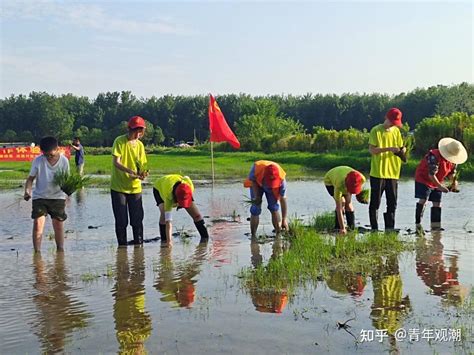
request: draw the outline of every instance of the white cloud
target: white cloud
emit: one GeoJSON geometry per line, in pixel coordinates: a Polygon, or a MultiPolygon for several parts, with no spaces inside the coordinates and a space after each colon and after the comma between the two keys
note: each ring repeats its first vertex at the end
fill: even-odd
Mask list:
{"type": "Polygon", "coordinates": [[[150,34],[191,35],[196,33],[195,31],[188,29],[174,21],[170,17],[160,16],[153,19],[143,19],[137,20],[116,16],[112,16],[109,11],[98,5],[85,3],[70,3],[54,1],[24,1],[6,0],[2,2],[1,8],[0,17],[6,20],[24,19],[33,20],[42,20],[52,22],[63,25],[74,25],[83,28],[93,29],[104,32],[116,32],[128,34],[150,34]]]}

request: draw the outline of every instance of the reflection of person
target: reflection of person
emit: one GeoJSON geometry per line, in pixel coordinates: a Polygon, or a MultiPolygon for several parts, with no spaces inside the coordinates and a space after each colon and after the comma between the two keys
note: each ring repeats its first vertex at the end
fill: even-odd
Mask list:
{"type": "Polygon", "coordinates": [[[467,152],[462,143],[451,138],[442,138],[438,144],[438,149],[433,149],[428,152],[420,162],[416,170],[415,177],[415,198],[419,199],[416,208],[415,221],[418,227],[420,225],[427,200],[431,201],[433,205],[431,209],[431,223],[436,224],[441,222],[441,206],[442,192],[446,193],[450,191],[447,187],[443,185],[443,181],[447,177],[451,179],[453,188],[457,188],[455,179],[456,169],[456,164],[463,164],[467,159],[467,152]]]}
{"type": "Polygon", "coordinates": [[[73,299],[69,292],[71,288],[67,283],[68,279],[64,258],[64,253],[57,253],[54,257],[54,264],[47,266],[43,260],[41,254],[38,253],[33,256],[33,264],[35,280],[34,287],[38,293],[33,296],[33,300],[37,307],[39,314],[38,329],[37,334],[42,344],[42,353],[60,353],[65,352],[66,337],[78,328],[85,328],[88,324],[86,320],[92,316],[84,311],[85,305],[77,300],[73,299]]]}
{"type": "Polygon", "coordinates": [[[397,256],[390,256],[384,264],[381,260],[378,270],[373,273],[372,280],[374,294],[374,298],[372,307],[371,316],[373,324],[376,329],[387,329],[388,334],[393,336],[396,330],[402,327],[403,317],[410,309],[410,301],[408,296],[402,297],[403,287],[402,280],[399,271],[397,256]]]}
{"type": "Polygon", "coordinates": [[[111,177],[111,194],[112,204],[115,221],[115,231],[119,246],[127,245],[127,235],[128,217],[130,214],[130,223],[132,227],[133,233],[134,244],[143,244],[143,222],[144,214],[142,202],[142,187],[141,182],[148,175],[147,160],[143,143],[139,139],[143,137],[146,127],[145,120],[139,116],[132,116],[128,122],[128,133],[120,136],[115,139],[112,149],[113,163],[111,177]]]}
{"type": "Polygon", "coordinates": [[[75,157],[75,161],[76,169],[78,174],[83,175],[84,161],[85,163],[84,154],[84,149],[81,143],[80,144],[80,139],[79,137],[75,137],[71,145],[72,149],[74,149],[75,157]]]}
{"type": "Polygon", "coordinates": [[[176,303],[178,307],[182,307],[191,308],[194,301],[196,292],[195,287],[196,280],[193,279],[199,274],[201,265],[207,254],[207,240],[201,240],[201,242],[197,245],[193,255],[190,259],[176,265],[172,259],[172,248],[166,247],[162,247],[160,253],[160,266],[158,272],[158,276],[155,287],[163,296],[159,299],[166,302],[172,302],[176,303]]]}
{"type": "Polygon", "coordinates": [[[33,160],[30,172],[25,184],[24,198],[27,202],[31,197],[33,198],[32,205],[33,233],[32,238],[35,252],[40,252],[45,221],[48,214],[51,216],[55,239],[58,251],[64,251],[64,222],[67,218],[65,211],[65,203],[66,195],[54,181],[54,175],[60,171],[65,171],[69,172],[69,160],[59,152],[57,139],[53,137],[43,137],[40,142],[40,148],[43,154],[37,157],[33,160]],[[36,179],[36,184],[32,193],[32,184],[36,179]]]}
{"type": "Polygon", "coordinates": [[[119,344],[119,352],[129,354],[145,354],[146,350],[144,344],[150,335],[152,328],[152,323],[151,318],[145,307],[145,285],[144,287],[145,273],[144,252],[143,248],[134,248],[132,261],[130,266],[127,249],[123,248],[118,248],[116,262],[116,283],[113,290],[113,295],[115,300],[113,314],[115,321],[116,336],[119,344]]]}
{"type": "Polygon", "coordinates": [[[334,271],[326,281],[327,286],[331,289],[339,293],[344,294],[348,293],[352,296],[356,297],[360,297],[363,293],[366,283],[364,277],[359,273],[348,272],[334,271]]]}
{"type": "Polygon", "coordinates": [[[425,237],[421,236],[417,244],[416,253],[416,269],[418,275],[423,281],[433,292],[433,294],[440,296],[444,299],[451,301],[455,304],[459,304],[465,296],[467,288],[459,284],[458,277],[457,255],[451,255],[445,259],[443,256],[443,245],[441,242],[441,231],[432,231],[432,241],[430,244],[425,237]]]}
{"type": "MultiPolygon", "coordinates": [[[[288,302],[288,292],[286,288],[274,288],[270,289],[250,288],[249,292],[255,308],[258,312],[269,313],[282,313],[288,302]]],[[[256,238],[252,236],[250,245],[251,251],[251,262],[254,268],[256,268],[262,264],[263,258],[260,252],[260,246],[256,238]]],[[[271,259],[277,259],[283,252],[284,247],[283,242],[280,236],[277,236],[273,242],[271,259]]]]}
{"type": "Polygon", "coordinates": [[[157,180],[154,185],[153,192],[156,203],[160,211],[160,217],[159,224],[161,240],[163,242],[172,243],[172,207],[184,208],[193,219],[195,225],[201,237],[202,242],[209,238],[208,232],[204,220],[199,211],[193,199],[194,185],[189,177],[176,174],[170,174],[162,177],[157,180]]]}
{"type": "Polygon", "coordinates": [[[366,180],[362,173],[348,166],[338,166],[328,171],[324,177],[324,183],[329,194],[334,198],[336,206],[335,215],[335,229],[340,231],[341,234],[346,234],[347,231],[345,226],[343,214],[345,213],[347,221],[347,225],[349,229],[355,229],[355,221],[354,208],[351,200],[352,194],[355,194],[358,201],[363,202],[362,193],[362,186],[366,180]]]}
{"type": "Polygon", "coordinates": [[[251,215],[250,222],[251,234],[255,237],[259,222],[259,216],[261,212],[262,197],[265,194],[270,212],[272,216],[272,223],[276,233],[278,233],[283,229],[288,229],[287,214],[286,188],[287,184],[285,179],[286,173],[277,163],[265,160],[259,160],[254,163],[246,180],[243,186],[250,188],[250,196],[252,203],[250,210],[251,215]],[[281,201],[281,218],[279,211],[279,201],[281,201]]]}
{"type": "Polygon", "coordinates": [[[369,151],[371,155],[370,183],[371,187],[371,192],[369,208],[369,217],[372,230],[378,230],[378,210],[380,206],[382,194],[385,192],[387,206],[387,210],[384,214],[385,228],[387,230],[394,229],[395,223],[395,213],[397,205],[397,199],[398,181],[400,174],[402,160],[406,161],[406,148],[404,148],[401,133],[399,129],[402,125],[402,112],[396,108],[392,108],[386,113],[384,123],[375,126],[371,129],[369,137],[369,151]]]}

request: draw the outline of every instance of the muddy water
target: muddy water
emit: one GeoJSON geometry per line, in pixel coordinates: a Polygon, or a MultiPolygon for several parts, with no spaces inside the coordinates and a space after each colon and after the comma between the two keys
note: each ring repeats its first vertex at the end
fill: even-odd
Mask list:
{"type": "MultiPolygon", "coordinates": [[[[426,234],[415,250],[380,262],[380,269],[371,275],[333,274],[329,280],[303,285],[293,295],[250,292],[243,290],[237,275],[241,268],[267,262],[273,253],[281,252],[281,245],[252,243],[248,236],[247,208],[243,202],[246,191],[239,185],[221,185],[213,189],[203,186],[197,188],[195,199],[210,225],[211,238],[207,244],[201,244],[185,211],[174,212],[175,229],[192,232],[193,238],[176,237],[172,248],[161,248],[159,243],[148,243],[142,248],[117,249],[109,193],[101,190],[87,190],[73,196],[68,202],[66,254],[56,254],[53,240],[44,237],[41,256],[33,256],[30,236],[32,223],[29,217],[31,204],[20,200],[21,191],[0,193],[0,352],[4,354],[54,352],[83,353],[103,353],[132,352],[197,354],[204,353],[377,353],[390,352],[449,353],[466,351],[450,338],[428,342],[429,332],[422,333],[424,328],[430,330],[469,328],[469,324],[460,324],[457,315],[462,300],[466,299],[473,282],[473,215],[474,183],[465,183],[461,194],[449,194],[444,198],[443,221],[444,231],[426,234]],[[412,341],[395,339],[394,332],[400,328],[413,332],[412,341]],[[352,318],[349,330],[355,337],[336,325],[352,318]],[[375,339],[355,344],[364,331],[375,339]],[[387,329],[387,336],[377,336],[376,329],[387,329]]],[[[332,202],[320,182],[292,182],[289,186],[289,213],[304,219],[316,212],[332,209],[332,202]]],[[[414,211],[413,182],[400,182],[397,226],[406,234],[406,229],[413,228],[414,211]]],[[[145,212],[145,238],[158,236],[158,210],[149,191],[144,194],[145,212]]],[[[356,220],[361,226],[368,223],[367,209],[356,203],[356,220]]],[[[263,212],[260,233],[270,234],[272,230],[268,211],[263,212]]],[[[425,228],[429,227],[429,210],[424,220],[425,228]]],[[[45,234],[53,232],[48,220],[45,234]]],[[[472,336],[464,345],[472,345],[472,336]]]]}

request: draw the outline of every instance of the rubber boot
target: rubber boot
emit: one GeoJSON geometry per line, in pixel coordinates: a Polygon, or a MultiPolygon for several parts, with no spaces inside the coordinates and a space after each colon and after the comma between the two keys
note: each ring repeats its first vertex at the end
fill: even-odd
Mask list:
{"type": "Polygon", "coordinates": [[[201,242],[204,242],[208,240],[209,239],[209,235],[206,227],[205,224],[204,220],[199,220],[201,221],[195,222],[195,225],[201,237],[201,242]]]}
{"type": "Polygon", "coordinates": [[[120,246],[127,246],[127,232],[126,228],[120,227],[115,227],[115,231],[119,247],[120,246]]]}
{"type": "Polygon", "coordinates": [[[369,216],[371,228],[372,230],[377,231],[378,229],[378,210],[373,209],[369,209],[369,216]]]}
{"type": "Polygon", "coordinates": [[[355,215],[354,211],[350,211],[346,210],[345,212],[346,216],[346,218],[348,229],[353,230],[355,229],[355,215]]]}
{"type": "Polygon", "coordinates": [[[417,203],[416,206],[415,222],[417,225],[421,224],[421,221],[423,217],[425,206],[425,204],[423,204],[417,203]]]}
{"type": "Polygon", "coordinates": [[[431,210],[431,225],[432,229],[441,229],[441,207],[432,207],[431,210]]]}
{"type": "Polygon", "coordinates": [[[341,228],[337,215],[337,211],[335,211],[335,224],[334,229],[336,230],[340,230],[341,228]]]}
{"type": "Polygon", "coordinates": [[[135,245],[142,245],[143,243],[143,227],[141,226],[137,227],[132,227],[133,232],[134,244],[135,245]]]}
{"type": "Polygon", "coordinates": [[[393,212],[387,212],[383,214],[384,218],[385,228],[386,231],[392,231],[394,230],[395,220],[395,213],[393,212]]]}
{"type": "Polygon", "coordinates": [[[162,242],[166,242],[167,241],[166,234],[166,224],[159,224],[160,233],[160,237],[162,242]]]}

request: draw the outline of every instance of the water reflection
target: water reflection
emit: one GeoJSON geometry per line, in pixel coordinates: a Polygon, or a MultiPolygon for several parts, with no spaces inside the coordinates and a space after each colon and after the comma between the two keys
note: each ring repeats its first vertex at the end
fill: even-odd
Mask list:
{"type": "Polygon", "coordinates": [[[431,230],[432,239],[431,243],[425,236],[420,236],[417,242],[416,255],[416,266],[417,274],[432,291],[432,293],[443,298],[447,302],[451,304],[458,305],[461,303],[468,292],[468,288],[459,284],[458,277],[458,255],[443,256],[443,245],[441,242],[442,232],[439,230],[431,230]]]}
{"type": "Polygon", "coordinates": [[[376,329],[386,329],[389,335],[392,336],[398,328],[402,327],[404,318],[411,309],[410,302],[408,295],[403,298],[403,283],[399,271],[398,256],[389,256],[385,261],[381,259],[379,264],[372,276],[372,280],[374,297],[371,314],[372,322],[376,329]]]}
{"type": "Polygon", "coordinates": [[[120,353],[141,354],[146,353],[144,342],[147,340],[151,333],[152,327],[152,320],[145,308],[145,291],[144,286],[145,274],[144,251],[143,247],[136,246],[133,250],[131,265],[130,266],[127,248],[117,248],[116,261],[116,283],[113,289],[113,295],[115,300],[113,314],[115,321],[116,336],[119,344],[119,349],[120,353]]]}
{"type": "Polygon", "coordinates": [[[172,259],[172,247],[164,246],[160,249],[160,264],[158,270],[158,276],[155,287],[163,296],[159,299],[162,301],[175,303],[179,307],[184,307],[191,308],[194,301],[196,292],[195,287],[196,280],[193,279],[199,274],[201,266],[207,255],[207,241],[202,240],[196,247],[192,256],[189,259],[179,262],[176,266],[172,259]]]}
{"type": "MultiPolygon", "coordinates": [[[[266,313],[282,313],[288,302],[288,293],[287,289],[266,289],[250,288],[249,292],[254,306],[255,306],[256,311],[266,313]]],[[[256,268],[263,263],[263,257],[260,252],[260,245],[256,237],[252,237],[250,245],[251,255],[251,262],[254,268],[256,268]]],[[[283,251],[287,249],[288,245],[280,236],[277,236],[274,241],[272,247],[272,253],[271,258],[276,259],[282,255],[283,251]]]]}
{"type": "Polygon", "coordinates": [[[356,272],[344,271],[344,272],[336,270],[332,272],[330,276],[326,279],[326,283],[328,287],[332,290],[337,292],[341,294],[349,294],[355,298],[359,297],[363,294],[366,284],[366,280],[361,273],[356,272]]]}
{"type": "Polygon", "coordinates": [[[84,310],[85,306],[83,303],[78,301],[67,293],[72,289],[68,284],[69,280],[64,259],[64,253],[59,252],[55,255],[53,264],[47,265],[39,253],[33,255],[33,266],[35,281],[33,287],[39,292],[32,297],[39,313],[38,316],[39,320],[35,325],[35,332],[38,336],[42,345],[42,351],[45,353],[60,353],[64,351],[65,343],[68,336],[76,329],[83,328],[88,325],[88,319],[93,316],[84,310]]]}

